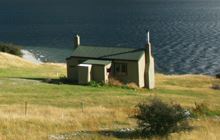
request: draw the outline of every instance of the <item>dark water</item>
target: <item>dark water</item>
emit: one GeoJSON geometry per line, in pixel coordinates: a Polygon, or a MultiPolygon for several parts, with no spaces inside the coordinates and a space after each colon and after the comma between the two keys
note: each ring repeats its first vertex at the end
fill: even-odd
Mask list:
{"type": "Polygon", "coordinates": [[[0,0],[0,40],[3,41],[24,45],[26,49],[30,50],[43,59],[47,59],[50,61],[55,61],[64,62],[66,57],[70,55],[72,51],[72,36],[77,33],[81,35],[81,44],[115,46],[143,47],[145,42],[145,30],[150,28],[152,41],[154,48],[154,52],[156,59],[156,65],[157,71],[167,73],[196,73],[215,74],[220,72],[220,0],[0,0]]]}

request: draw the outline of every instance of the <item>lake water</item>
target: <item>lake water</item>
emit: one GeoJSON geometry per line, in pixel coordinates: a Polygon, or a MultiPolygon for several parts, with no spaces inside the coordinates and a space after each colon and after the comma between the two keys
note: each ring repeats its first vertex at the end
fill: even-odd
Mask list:
{"type": "Polygon", "coordinates": [[[154,53],[156,61],[156,68],[158,72],[169,73],[173,74],[176,73],[180,74],[189,73],[215,74],[220,72],[220,0],[0,0],[0,40],[6,42],[11,42],[22,45],[27,49],[31,51],[43,60],[58,62],[64,62],[66,57],[70,56],[73,49],[73,45],[72,36],[77,33],[81,35],[81,44],[90,45],[120,46],[135,47],[144,47],[145,41],[145,30],[148,29],[151,31],[151,41],[154,46],[154,53]]]}

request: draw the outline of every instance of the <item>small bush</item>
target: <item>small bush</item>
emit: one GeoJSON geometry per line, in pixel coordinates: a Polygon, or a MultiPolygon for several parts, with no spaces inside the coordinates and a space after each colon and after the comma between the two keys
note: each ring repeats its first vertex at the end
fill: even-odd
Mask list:
{"type": "Polygon", "coordinates": [[[71,84],[72,82],[65,76],[60,76],[59,79],[56,79],[46,78],[42,80],[43,82],[51,84],[60,84],[58,85],[65,84],[71,84]]]}
{"type": "Polygon", "coordinates": [[[133,89],[134,90],[139,89],[139,88],[136,83],[132,83],[134,82],[130,83],[129,83],[123,86],[122,87],[122,88],[129,89],[133,89]]]}
{"type": "Polygon", "coordinates": [[[89,84],[89,86],[96,87],[100,87],[104,85],[102,82],[90,81],[89,84]]]}
{"type": "Polygon", "coordinates": [[[218,73],[217,75],[216,73],[216,78],[219,79],[220,79],[220,73],[218,73]]]}
{"type": "Polygon", "coordinates": [[[53,79],[49,78],[45,78],[47,79],[43,79],[43,82],[48,83],[53,83],[53,79]]]}
{"type": "Polygon", "coordinates": [[[193,108],[193,112],[196,116],[200,115],[204,115],[208,113],[209,111],[207,104],[203,103],[196,103],[195,101],[195,108],[193,108]]]}
{"type": "Polygon", "coordinates": [[[216,116],[220,115],[220,113],[216,111],[211,110],[209,107],[207,103],[196,103],[195,101],[195,108],[192,109],[192,112],[194,117],[205,116],[216,116]]]}
{"type": "Polygon", "coordinates": [[[108,83],[108,85],[113,86],[120,86],[120,87],[124,85],[122,82],[113,77],[110,77],[108,83]]]}
{"type": "Polygon", "coordinates": [[[62,75],[59,77],[59,83],[57,84],[67,84],[72,83],[66,76],[62,75]]]}
{"type": "Polygon", "coordinates": [[[0,44],[0,52],[2,52],[9,53],[14,55],[21,56],[23,55],[20,48],[19,47],[19,46],[11,44],[1,43],[0,44]]]}
{"type": "Polygon", "coordinates": [[[188,127],[187,118],[189,117],[189,113],[186,113],[186,110],[181,107],[181,106],[176,104],[172,104],[172,105],[164,103],[161,100],[157,99],[153,99],[150,104],[144,103],[139,104],[137,113],[134,117],[138,120],[138,125],[142,133],[142,135],[148,136],[149,135],[156,135],[163,136],[175,131],[182,127],[188,127]]]}
{"type": "Polygon", "coordinates": [[[216,90],[220,90],[220,84],[213,84],[211,88],[216,90]]]}

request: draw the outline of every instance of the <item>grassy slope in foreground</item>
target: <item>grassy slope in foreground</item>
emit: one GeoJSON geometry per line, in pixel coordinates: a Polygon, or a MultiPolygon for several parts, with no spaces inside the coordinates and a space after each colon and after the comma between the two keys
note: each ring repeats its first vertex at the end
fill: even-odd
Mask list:
{"type": "MultiPolygon", "coordinates": [[[[48,139],[49,135],[66,133],[83,130],[95,131],[107,128],[112,130],[120,128],[135,127],[135,121],[128,117],[136,104],[142,101],[146,101],[156,96],[167,102],[174,101],[186,107],[192,107],[195,102],[204,102],[210,105],[211,110],[219,111],[220,107],[220,91],[211,89],[212,83],[219,82],[211,77],[199,75],[167,76],[160,74],[156,75],[157,88],[151,91],[143,89],[137,90],[132,90],[113,87],[102,87],[98,88],[86,86],[59,84],[49,84],[41,81],[46,78],[56,79],[66,74],[65,66],[56,64],[33,64],[18,57],[3,53],[0,53],[0,135],[0,139],[5,140],[15,139],[20,140],[26,139],[31,140],[48,139]],[[25,115],[24,103],[28,101],[27,111],[27,115],[25,115]],[[82,111],[82,101],[85,104],[82,111]]],[[[219,119],[209,118],[205,118],[192,121],[192,125],[197,127],[191,132],[172,133],[169,137],[171,139],[210,139],[208,140],[220,139],[220,123],[219,119]]],[[[96,134],[96,135],[74,137],[71,139],[77,139],[81,138],[88,139],[118,139],[112,136],[108,137],[96,134]]]]}

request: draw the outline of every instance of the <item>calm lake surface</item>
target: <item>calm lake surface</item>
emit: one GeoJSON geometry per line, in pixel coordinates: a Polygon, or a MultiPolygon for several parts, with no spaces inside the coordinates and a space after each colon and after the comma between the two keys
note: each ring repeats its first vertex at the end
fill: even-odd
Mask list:
{"type": "Polygon", "coordinates": [[[220,73],[220,0],[0,0],[0,41],[11,42],[17,44],[24,45],[24,48],[29,50],[42,59],[57,62],[65,62],[65,58],[71,55],[73,48],[72,36],[77,33],[81,35],[81,44],[90,45],[120,46],[135,47],[144,47],[145,41],[145,30],[148,29],[151,31],[151,41],[154,46],[154,53],[156,61],[156,68],[158,72],[169,73],[173,74],[176,73],[180,74],[191,73],[213,74],[220,73]]]}

